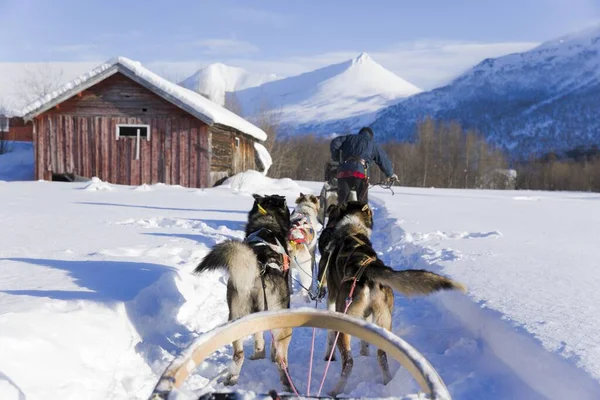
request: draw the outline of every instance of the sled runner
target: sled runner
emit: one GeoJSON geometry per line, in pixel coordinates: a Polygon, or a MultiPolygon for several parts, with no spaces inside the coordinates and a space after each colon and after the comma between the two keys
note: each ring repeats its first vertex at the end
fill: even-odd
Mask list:
{"type": "MultiPolygon", "coordinates": [[[[451,399],[449,393],[441,378],[428,361],[412,346],[392,333],[374,324],[342,314],[306,308],[301,308],[255,313],[227,323],[201,335],[169,365],[160,378],[149,400],[165,400],[180,387],[198,365],[215,351],[237,339],[243,338],[254,333],[274,329],[304,327],[313,327],[343,332],[366,341],[385,351],[408,371],[419,385],[422,392],[428,395],[428,399],[443,400],[451,399]]],[[[290,395],[280,395],[273,390],[266,394],[250,396],[246,393],[209,393],[201,395],[198,399],[215,399],[260,398],[269,399],[298,398],[290,395]]],[[[393,395],[400,397],[408,394],[397,393],[393,395]]],[[[324,396],[311,398],[328,398],[324,396]]]]}

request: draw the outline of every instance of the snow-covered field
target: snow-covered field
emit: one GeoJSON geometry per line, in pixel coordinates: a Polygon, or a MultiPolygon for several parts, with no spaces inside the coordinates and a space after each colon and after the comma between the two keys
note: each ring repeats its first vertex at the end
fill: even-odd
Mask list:
{"type": "MultiPolygon", "coordinates": [[[[217,273],[197,277],[190,273],[211,246],[227,238],[242,238],[245,219],[252,202],[248,189],[285,194],[291,204],[300,191],[319,192],[319,183],[268,180],[257,173],[246,179],[238,177],[229,186],[203,190],[161,185],[133,187],[111,185],[98,181],[86,183],[0,182],[0,219],[4,227],[0,232],[0,399],[146,399],[163,369],[176,354],[198,335],[226,321],[225,275],[217,273]]],[[[396,298],[393,330],[420,350],[438,370],[455,399],[600,399],[600,274],[596,249],[600,230],[600,198],[598,194],[448,190],[397,188],[395,195],[373,188],[371,198],[375,214],[374,244],[383,257],[394,268],[427,268],[450,276],[468,285],[470,294],[444,293],[425,298],[396,298]]],[[[357,357],[357,361],[345,395],[387,397],[415,391],[416,386],[398,365],[392,362],[393,382],[383,386],[375,357],[357,357]]],[[[238,388],[261,392],[280,387],[275,366],[267,360],[245,362],[238,388]]],[[[306,387],[311,329],[295,330],[290,350],[290,371],[300,390],[306,387]]],[[[185,385],[184,392],[194,393],[222,370],[232,358],[229,345],[205,361],[185,385]]],[[[325,364],[319,356],[315,364],[312,387],[317,387],[325,364]]],[[[331,389],[339,374],[339,363],[333,363],[325,387],[331,389]]],[[[317,354],[323,355],[325,332],[317,332],[317,354]]],[[[6,180],[6,159],[0,155],[0,179],[6,180]]],[[[293,307],[305,306],[300,297],[294,294],[293,307]]],[[[223,388],[212,382],[210,388],[223,388]]]]}

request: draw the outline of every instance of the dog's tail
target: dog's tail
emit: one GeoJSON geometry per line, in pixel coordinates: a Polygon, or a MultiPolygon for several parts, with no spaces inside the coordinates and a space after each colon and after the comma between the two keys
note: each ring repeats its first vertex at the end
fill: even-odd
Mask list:
{"type": "Polygon", "coordinates": [[[205,271],[222,269],[226,269],[229,273],[229,281],[238,292],[245,292],[251,290],[254,282],[260,273],[258,260],[252,248],[246,243],[235,240],[229,240],[216,245],[194,270],[194,273],[199,274],[205,271]]]}
{"type": "Polygon", "coordinates": [[[366,268],[364,273],[368,278],[391,287],[395,290],[407,296],[416,295],[424,295],[443,290],[458,290],[466,294],[466,287],[460,283],[440,275],[424,270],[408,270],[396,271],[389,267],[382,264],[375,266],[366,268]]]}

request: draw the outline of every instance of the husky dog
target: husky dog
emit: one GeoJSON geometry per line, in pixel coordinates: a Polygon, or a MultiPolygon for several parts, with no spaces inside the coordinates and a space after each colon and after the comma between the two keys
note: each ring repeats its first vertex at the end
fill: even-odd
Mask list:
{"type": "MultiPolygon", "coordinates": [[[[396,271],[384,264],[378,257],[372,246],[370,239],[373,223],[372,212],[367,204],[360,202],[349,202],[331,211],[331,233],[323,253],[320,274],[326,273],[328,293],[328,309],[332,311],[344,312],[353,284],[355,285],[351,303],[347,311],[348,315],[372,320],[378,325],[388,330],[392,329],[393,291],[397,291],[405,295],[423,295],[442,290],[466,290],[463,285],[445,277],[423,270],[410,270],[396,271]]],[[[342,392],[353,367],[349,335],[340,332],[338,347],[341,354],[342,364],[341,377],[331,394],[335,395],[342,392]]],[[[384,383],[387,384],[391,379],[386,353],[381,350],[377,350],[378,362],[382,371],[384,383]]],[[[336,333],[330,331],[325,359],[327,360],[332,352],[336,333]]],[[[367,342],[361,342],[361,355],[369,355],[369,350],[367,342]]]]}
{"type": "Polygon", "coordinates": [[[318,215],[318,219],[319,223],[323,224],[325,223],[325,219],[328,215],[329,206],[338,204],[338,199],[337,188],[332,186],[330,183],[326,182],[323,186],[319,198],[320,202],[320,206],[318,215]]]}
{"type": "Polygon", "coordinates": [[[291,216],[291,226],[288,238],[288,247],[293,266],[297,269],[301,286],[301,292],[306,302],[310,302],[309,293],[313,279],[312,269],[315,264],[315,253],[317,245],[317,215],[319,211],[319,200],[316,196],[300,193],[300,195],[296,200],[297,205],[291,216]]]}
{"type": "Polygon", "coordinates": [[[338,192],[337,171],[337,163],[329,161],[325,167],[325,182],[320,193],[319,200],[320,198],[320,206],[318,216],[318,220],[321,224],[325,224],[325,220],[330,206],[338,204],[338,197],[337,190],[338,192]]]}
{"type": "MultiPolygon", "coordinates": [[[[215,246],[196,268],[194,272],[198,274],[208,270],[227,269],[229,273],[229,279],[227,285],[227,301],[229,309],[229,320],[233,320],[256,312],[286,308],[290,307],[289,258],[285,245],[290,227],[290,213],[284,197],[276,195],[262,196],[254,194],[254,204],[248,215],[245,241],[229,240],[215,246]]],[[[274,340],[271,347],[271,361],[277,361],[281,380],[286,391],[290,388],[284,369],[287,365],[288,347],[291,339],[292,329],[273,329],[274,340]]],[[[225,382],[226,386],[237,384],[244,359],[243,340],[233,341],[233,362],[225,382]]],[[[265,359],[265,342],[262,332],[255,334],[254,352],[250,359],[265,359]]]]}

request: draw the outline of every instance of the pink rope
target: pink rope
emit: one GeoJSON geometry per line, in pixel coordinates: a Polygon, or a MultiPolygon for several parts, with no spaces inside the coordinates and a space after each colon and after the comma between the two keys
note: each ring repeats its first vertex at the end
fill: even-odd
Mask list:
{"type": "Polygon", "coordinates": [[[311,383],[312,375],[313,358],[314,350],[315,337],[316,333],[316,328],[313,328],[312,341],[310,355],[310,361],[308,374],[307,395],[308,396],[310,396],[311,383]]]}
{"type": "MultiPolygon", "coordinates": [[[[338,330],[335,338],[326,366],[324,373],[317,395],[318,398],[322,391],[324,384],[329,368],[335,349],[340,333],[338,330]]],[[[354,277],[353,283],[347,299],[346,300],[346,304],[344,314],[346,314],[349,308],[353,301],[353,293],[355,289],[357,281],[357,277],[354,277]]]]}
{"type": "MultiPolygon", "coordinates": [[[[300,397],[299,393],[298,393],[296,388],[288,371],[287,367],[283,361],[283,359],[281,355],[278,351],[277,354],[279,358],[279,362],[281,367],[284,371],[290,385],[294,393],[297,397],[300,397]]],[[[272,341],[275,342],[275,338],[273,333],[274,332],[270,331],[272,337],[272,341]]]]}

